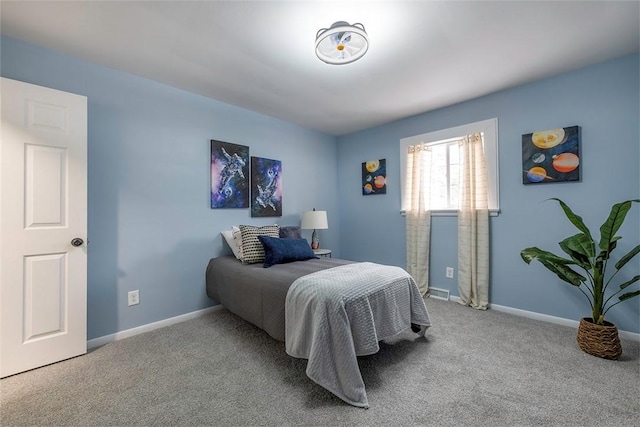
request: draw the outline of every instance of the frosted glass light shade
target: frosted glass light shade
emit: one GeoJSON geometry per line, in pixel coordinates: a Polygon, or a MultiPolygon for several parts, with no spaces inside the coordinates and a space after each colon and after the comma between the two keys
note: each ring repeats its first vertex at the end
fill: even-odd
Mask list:
{"type": "Polygon", "coordinates": [[[363,25],[359,23],[351,25],[344,21],[337,21],[329,28],[319,30],[316,36],[316,41],[315,48],[317,57],[324,62],[330,64],[338,65],[351,63],[361,58],[367,52],[369,45],[368,36],[363,25]]]}

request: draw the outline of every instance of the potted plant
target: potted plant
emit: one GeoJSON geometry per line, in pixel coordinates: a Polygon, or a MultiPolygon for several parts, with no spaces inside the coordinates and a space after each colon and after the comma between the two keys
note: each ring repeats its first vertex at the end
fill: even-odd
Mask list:
{"type": "Polygon", "coordinates": [[[607,219],[600,228],[600,240],[598,246],[581,217],[577,215],[560,199],[551,198],[559,202],[567,218],[580,232],[561,241],[559,245],[569,258],[559,256],[535,247],[530,247],[521,251],[521,257],[528,264],[535,258],[562,280],[578,288],[588,298],[592,311],[592,317],[581,319],[578,331],[577,341],[582,350],[593,355],[610,359],[618,359],[622,352],[616,326],[605,320],[606,313],[613,307],[621,302],[640,295],[640,290],[627,291],[619,295],[623,291],[640,280],[640,274],[620,284],[617,289],[610,288],[612,281],[620,270],[640,252],[640,243],[615,263],[615,271],[607,277],[606,273],[611,255],[621,237],[616,235],[633,203],[639,203],[640,199],[629,200],[613,205],[607,219]],[[585,271],[585,275],[578,273],[572,266],[578,267],[585,271]],[[618,296],[618,300],[614,302],[614,296],[618,296]]]}

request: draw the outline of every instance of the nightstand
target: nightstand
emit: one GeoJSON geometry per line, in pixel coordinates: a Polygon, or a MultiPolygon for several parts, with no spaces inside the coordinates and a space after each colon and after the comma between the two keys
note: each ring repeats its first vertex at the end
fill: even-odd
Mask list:
{"type": "Polygon", "coordinates": [[[331,255],[332,251],[328,249],[317,249],[312,251],[317,255],[315,256],[324,257],[331,257],[331,255]]]}

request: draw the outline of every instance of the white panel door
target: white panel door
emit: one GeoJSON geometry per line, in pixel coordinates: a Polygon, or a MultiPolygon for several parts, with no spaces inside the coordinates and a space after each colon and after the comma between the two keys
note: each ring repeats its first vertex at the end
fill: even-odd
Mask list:
{"type": "Polygon", "coordinates": [[[87,103],[86,97],[3,78],[0,84],[2,126],[0,150],[0,378],[86,353],[87,215],[87,103]]]}

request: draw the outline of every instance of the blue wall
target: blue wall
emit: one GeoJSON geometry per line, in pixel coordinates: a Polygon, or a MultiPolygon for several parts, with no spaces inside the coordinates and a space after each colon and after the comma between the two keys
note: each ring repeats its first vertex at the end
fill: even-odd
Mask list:
{"type": "MultiPolygon", "coordinates": [[[[518,255],[522,248],[535,245],[555,251],[559,240],[575,232],[556,205],[544,199],[560,196],[582,216],[595,233],[614,202],[640,197],[639,101],[639,59],[637,55],[601,64],[347,136],[335,138],[291,124],[9,38],[1,38],[1,76],[85,95],[89,104],[89,232],[88,335],[90,339],[207,307],[213,303],[204,294],[204,270],[209,258],[229,251],[218,232],[238,223],[297,225],[301,212],[312,207],[329,210],[330,229],[322,231],[323,247],[331,247],[337,257],[405,266],[405,222],[400,213],[399,139],[497,116],[499,128],[501,214],[491,219],[491,278],[490,299],[492,303],[575,320],[590,314],[584,297],[537,264],[526,266],[518,255]],[[283,160],[283,218],[251,219],[248,210],[210,210],[208,203],[210,138],[251,146],[251,155],[283,160]],[[521,135],[532,131],[574,125],[582,126],[582,182],[524,187],[521,182],[521,135]],[[360,186],[360,165],[364,160],[386,158],[389,173],[387,195],[362,197],[360,186]],[[141,305],[127,308],[127,291],[140,288],[141,305]]],[[[435,217],[432,226],[431,285],[457,292],[456,280],[444,278],[445,266],[456,266],[456,217],[435,217]]],[[[615,307],[608,318],[625,331],[640,332],[640,298],[615,307]]],[[[640,206],[634,205],[622,231],[618,257],[640,240],[640,206]]],[[[621,276],[627,279],[640,272],[639,258],[621,276]]]]}
{"type": "MultiPolygon", "coordinates": [[[[496,117],[499,128],[500,196],[501,214],[491,219],[491,260],[490,301],[495,304],[576,320],[591,314],[585,297],[576,289],[564,283],[538,263],[527,266],[518,255],[522,248],[533,246],[560,252],[557,242],[578,232],[565,218],[557,203],[543,201],[551,197],[561,198],[580,214],[596,236],[612,205],[617,202],[640,197],[639,148],[639,55],[632,56],[593,66],[375,128],[338,138],[338,174],[343,258],[368,260],[406,266],[405,221],[400,212],[399,139],[496,117]],[[533,131],[575,125],[582,126],[582,182],[524,186],[521,179],[521,135],[533,131]],[[387,158],[388,187],[386,196],[361,196],[360,165],[364,160],[387,158]]],[[[432,223],[430,284],[458,295],[456,279],[445,279],[445,267],[457,265],[457,217],[434,217],[432,223]]],[[[640,333],[640,297],[614,307],[606,317],[623,330],[640,333]]],[[[640,242],[640,205],[635,203],[619,235],[624,236],[613,256],[617,259],[640,242]]],[[[640,273],[640,256],[619,275],[620,283],[640,273]]]]}
{"type": "Polygon", "coordinates": [[[1,76],[88,96],[88,237],[90,241],[88,253],[88,338],[91,339],[207,307],[213,304],[205,294],[204,275],[207,262],[211,257],[230,252],[219,232],[239,223],[298,225],[301,212],[315,207],[328,210],[330,230],[322,230],[322,246],[334,248],[339,255],[339,222],[337,196],[337,150],[335,138],[259,114],[238,108],[141,78],[8,38],[3,37],[1,47],[1,76]],[[283,217],[252,219],[248,209],[209,209],[209,176],[210,138],[250,146],[250,155],[281,160],[283,165],[283,217]],[[140,306],[127,307],[127,291],[140,289],[140,306]]]}

